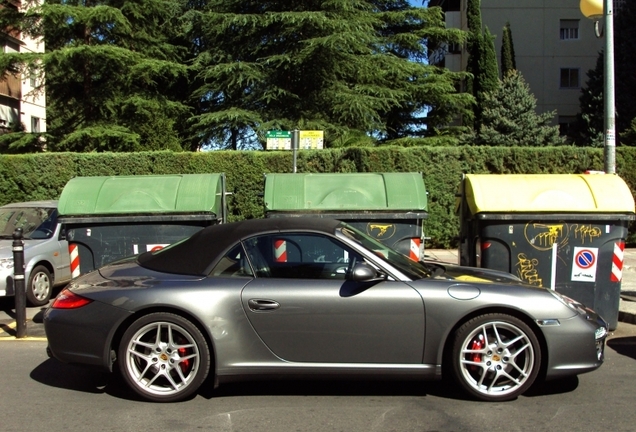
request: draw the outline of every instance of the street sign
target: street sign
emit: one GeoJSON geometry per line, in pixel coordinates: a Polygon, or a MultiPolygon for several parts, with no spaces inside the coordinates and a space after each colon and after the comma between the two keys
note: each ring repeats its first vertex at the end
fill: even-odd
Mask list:
{"type": "Polygon", "coordinates": [[[292,150],[292,131],[267,131],[266,138],[266,150],[292,150]]]}
{"type": "Polygon", "coordinates": [[[313,130],[311,131],[300,131],[299,142],[300,140],[299,147],[301,149],[323,149],[324,131],[318,130],[313,130]]]}

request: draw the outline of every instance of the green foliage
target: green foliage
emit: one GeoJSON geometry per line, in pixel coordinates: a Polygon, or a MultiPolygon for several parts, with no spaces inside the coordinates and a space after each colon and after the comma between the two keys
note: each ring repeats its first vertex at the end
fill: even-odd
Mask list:
{"type": "Polygon", "coordinates": [[[476,91],[474,85],[475,77],[479,72],[479,67],[480,57],[483,50],[482,47],[483,40],[482,33],[482,23],[480,5],[480,0],[467,0],[466,13],[468,30],[469,34],[467,44],[467,48],[468,58],[466,70],[472,76],[467,79],[467,92],[476,96],[476,91]]]}
{"type": "Polygon", "coordinates": [[[505,146],[551,146],[563,144],[563,140],[559,135],[559,126],[552,126],[554,112],[541,114],[535,112],[536,100],[531,93],[528,85],[518,71],[513,71],[506,76],[495,91],[484,93],[483,100],[482,126],[475,138],[475,143],[482,145],[505,146]]]}
{"type": "MultiPolygon", "coordinates": [[[[422,172],[429,195],[429,215],[425,222],[425,233],[431,238],[425,246],[429,248],[449,248],[457,246],[456,239],[459,229],[459,222],[455,213],[455,196],[463,173],[515,174],[562,174],[581,173],[587,170],[602,170],[604,161],[603,150],[598,148],[567,146],[550,147],[428,146],[398,147],[384,146],[379,148],[353,147],[298,152],[297,172],[422,172]]],[[[167,174],[190,173],[225,173],[227,179],[229,220],[263,217],[263,175],[272,172],[292,172],[292,152],[219,151],[213,152],[181,152],[161,151],[130,153],[48,153],[32,155],[0,155],[0,204],[20,201],[58,198],[66,182],[76,176],[167,174]]],[[[616,154],[617,172],[635,192],[636,190],[636,147],[619,147],[616,154]]],[[[631,239],[636,240],[633,230],[631,239]]]]}
{"type": "Polygon", "coordinates": [[[446,28],[440,8],[414,8],[404,1],[357,1],[335,0],[326,2],[310,1],[301,2],[277,1],[264,3],[260,1],[217,0],[208,2],[199,10],[190,12],[189,18],[192,22],[190,40],[196,40],[197,56],[192,68],[196,73],[193,95],[197,103],[198,111],[192,120],[192,135],[216,148],[238,148],[240,144],[258,148],[267,129],[293,130],[303,123],[319,124],[325,133],[326,146],[330,146],[352,129],[383,139],[430,133],[463,111],[469,100],[456,92],[455,87],[462,75],[427,64],[426,42],[431,39],[462,42],[463,32],[446,28]]]}
{"type": "Polygon", "coordinates": [[[600,52],[594,69],[590,69],[587,73],[588,79],[585,86],[581,91],[580,102],[580,110],[574,123],[570,128],[568,132],[568,137],[575,145],[600,147],[604,147],[604,102],[603,95],[604,81],[603,76],[604,56],[603,52],[600,52]]]}
{"type": "Polygon", "coordinates": [[[636,116],[636,75],[634,71],[636,67],[636,2],[626,1],[621,4],[620,10],[614,13],[614,33],[615,91],[617,111],[616,126],[619,138],[623,132],[630,128],[631,122],[636,116]]]}
{"type": "Polygon", "coordinates": [[[502,44],[501,49],[501,74],[502,78],[506,77],[512,70],[516,70],[516,62],[512,34],[509,21],[503,28],[502,44]]]}
{"type": "MultiPolygon", "coordinates": [[[[180,36],[180,17],[183,13],[181,0],[129,0],[87,2],[76,0],[51,0],[30,8],[20,15],[5,15],[6,9],[0,9],[0,19],[12,20],[25,34],[35,38],[43,37],[47,52],[40,54],[19,54],[19,60],[27,67],[34,65],[44,69],[46,77],[47,107],[47,129],[46,146],[49,151],[135,151],[147,149],[164,149],[181,150],[180,143],[186,139],[186,128],[183,119],[188,114],[187,97],[187,68],[184,64],[184,47],[176,42],[180,36]]],[[[23,148],[26,138],[15,135],[4,139],[9,149],[23,148]]],[[[0,67],[6,68],[7,64],[3,60],[0,67]]]]}

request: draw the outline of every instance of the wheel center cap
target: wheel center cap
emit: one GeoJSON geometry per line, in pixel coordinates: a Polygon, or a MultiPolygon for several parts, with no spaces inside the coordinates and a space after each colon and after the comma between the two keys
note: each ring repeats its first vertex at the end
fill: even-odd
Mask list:
{"type": "Polygon", "coordinates": [[[502,359],[501,358],[499,355],[495,354],[494,356],[493,354],[492,360],[498,362],[502,359]]]}
{"type": "Polygon", "coordinates": [[[164,353],[163,352],[160,356],[160,358],[162,361],[166,361],[168,360],[168,356],[164,353]]]}

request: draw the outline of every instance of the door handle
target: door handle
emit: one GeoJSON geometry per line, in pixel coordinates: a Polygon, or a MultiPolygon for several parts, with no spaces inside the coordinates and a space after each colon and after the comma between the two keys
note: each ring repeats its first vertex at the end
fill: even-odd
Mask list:
{"type": "Polygon", "coordinates": [[[280,304],[272,300],[260,299],[249,299],[248,304],[249,308],[254,311],[261,311],[274,310],[280,307],[280,304]]]}

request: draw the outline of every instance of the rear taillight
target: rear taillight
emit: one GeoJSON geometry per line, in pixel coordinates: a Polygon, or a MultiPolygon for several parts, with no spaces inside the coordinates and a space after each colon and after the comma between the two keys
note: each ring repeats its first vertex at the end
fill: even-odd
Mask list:
{"type": "Polygon", "coordinates": [[[55,309],[76,309],[84,306],[92,302],[92,300],[86,298],[78,295],[72,292],[68,289],[64,289],[55,299],[52,304],[51,307],[55,309]]]}

